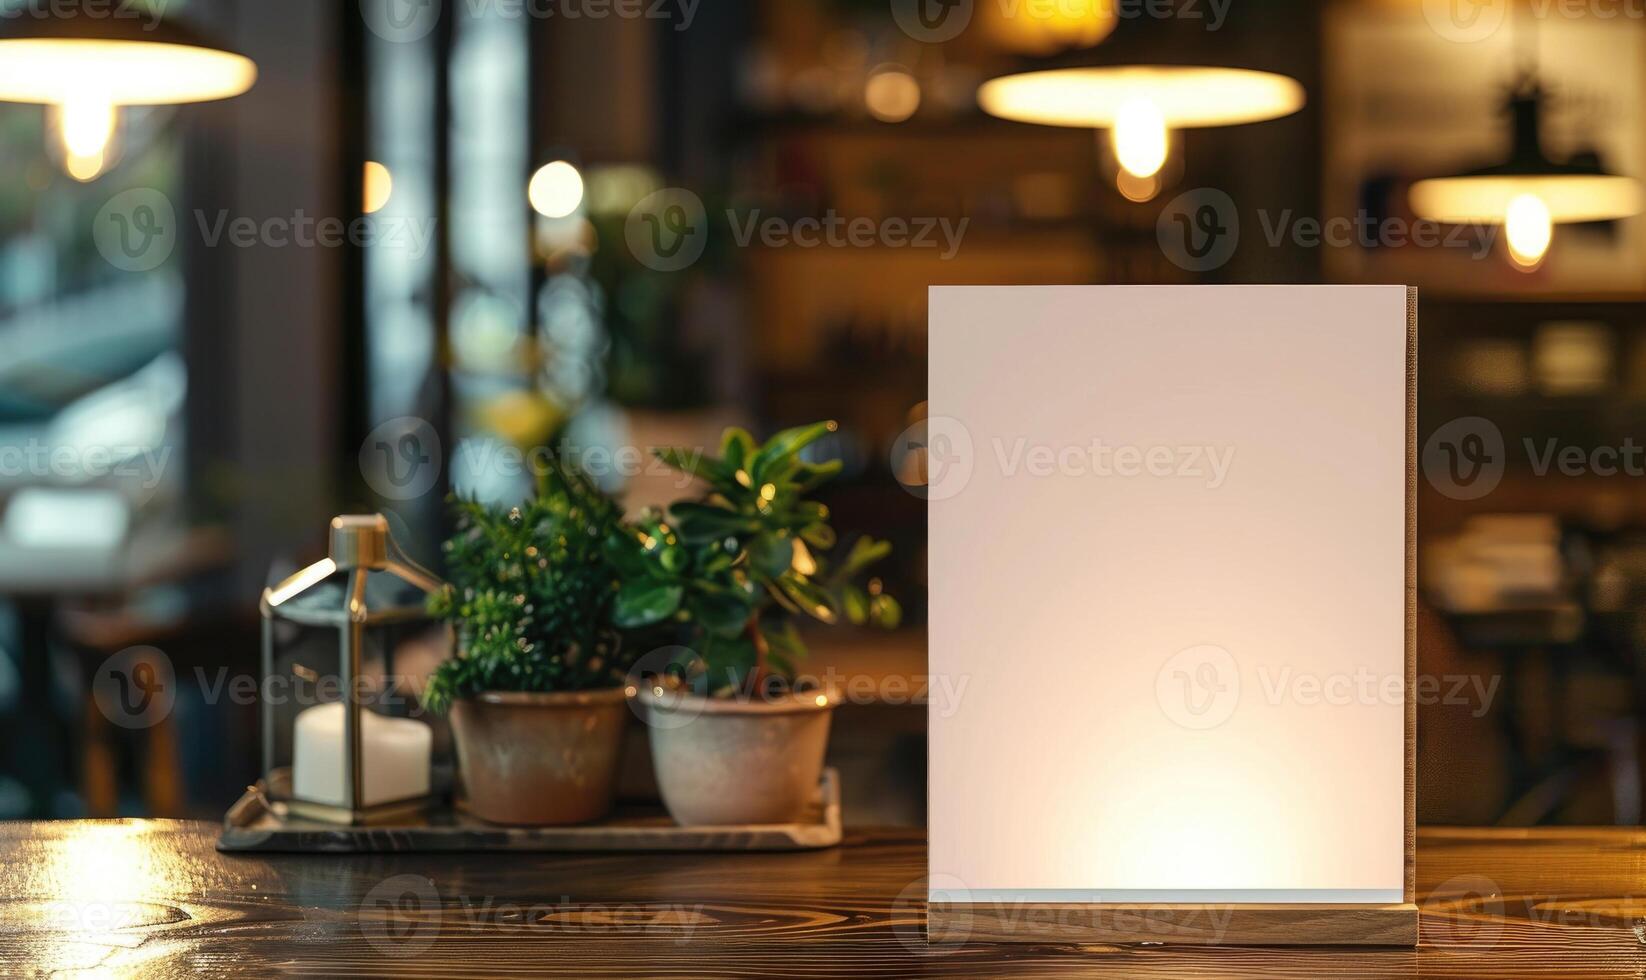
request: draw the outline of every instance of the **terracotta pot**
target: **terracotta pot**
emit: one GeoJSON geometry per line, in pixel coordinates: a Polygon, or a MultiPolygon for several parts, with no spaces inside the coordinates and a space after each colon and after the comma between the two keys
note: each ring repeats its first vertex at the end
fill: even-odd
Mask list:
{"type": "Polygon", "coordinates": [[[490,822],[518,825],[567,825],[597,820],[612,809],[623,730],[629,717],[624,688],[570,693],[488,692],[453,702],[451,720],[468,812],[490,822]]]}
{"type": "Polygon", "coordinates": [[[688,826],[790,823],[799,818],[816,795],[823,766],[835,698],[815,692],[785,696],[771,700],[712,699],[677,691],[654,689],[642,692],[656,774],[663,801],[676,822],[688,826]]]}

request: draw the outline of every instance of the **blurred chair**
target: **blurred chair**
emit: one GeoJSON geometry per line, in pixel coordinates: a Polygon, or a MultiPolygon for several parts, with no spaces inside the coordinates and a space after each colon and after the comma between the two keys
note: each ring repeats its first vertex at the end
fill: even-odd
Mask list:
{"type": "Polygon", "coordinates": [[[209,565],[193,570],[179,569],[178,581],[139,590],[119,601],[72,601],[60,613],[61,634],[77,656],[84,694],[79,780],[86,817],[114,817],[130,811],[122,805],[135,789],[144,815],[171,817],[194,815],[224,807],[255,769],[255,704],[238,705],[236,677],[257,677],[261,623],[253,605],[213,590],[209,565]],[[135,728],[114,724],[95,701],[96,671],[123,650],[165,661],[163,671],[175,677],[173,709],[151,726],[135,728]],[[232,760],[242,758],[246,767],[238,769],[232,760]]]}
{"type": "MultiPolygon", "coordinates": [[[[9,598],[19,611],[20,708],[4,743],[12,749],[11,767],[20,772],[34,816],[55,816],[56,798],[72,774],[65,747],[79,744],[71,719],[60,699],[55,651],[64,638],[75,649],[100,649],[75,643],[73,634],[63,629],[65,608],[120,608],[145,589],[225,566],[233,552],[225,534],[211,529],[177,529],[156,525],[140,529],[113,547],[45,547],[17,542],[15,533],[0,534],[0,597],[9,598]]],[[[97,715],[88,684],[79,687],[88,715],[97,715]]]]}

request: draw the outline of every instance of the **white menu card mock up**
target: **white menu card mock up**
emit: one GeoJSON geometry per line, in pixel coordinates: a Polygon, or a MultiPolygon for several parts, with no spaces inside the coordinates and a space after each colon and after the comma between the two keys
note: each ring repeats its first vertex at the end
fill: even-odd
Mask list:
{"type": "Polygon", "coordinates": [[[1235,905],[1396,905],[1409,902],[1410,491],[1415,318],[1406,286],[933,287],[931,291],[927,449],[931,673],[959,695],[929,705],[930,897],[933,903],[1211,903],[1235,905]]]}

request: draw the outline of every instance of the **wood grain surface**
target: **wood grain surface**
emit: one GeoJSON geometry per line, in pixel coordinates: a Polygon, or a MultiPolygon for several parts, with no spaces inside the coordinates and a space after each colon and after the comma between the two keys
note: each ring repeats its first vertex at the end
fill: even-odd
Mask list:
{"type": "Polygon", "coordinates": [[[215,852],[215,824],[111,820],[107,822],[0,823],[0,976],[176,977],[285,976],[338,977],[928,977],[1301,978],[1444,977],[1633,978],[1646,970],[1646,830],[1421,831],[1417,864],[1422,945],[1416,951],[1356,949],[947,944],[928,947],[924,938],[925,848],[920,833],[857,831],[835,850],[781,854],[226,855],[215,852]]]}

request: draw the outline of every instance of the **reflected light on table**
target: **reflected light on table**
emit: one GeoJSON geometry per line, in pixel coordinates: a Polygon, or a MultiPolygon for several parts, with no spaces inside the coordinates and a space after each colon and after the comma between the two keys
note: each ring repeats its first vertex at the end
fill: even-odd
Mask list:
{"type": "Polygon", "coordinates": [[[189,913],[165,902],[167,896],[195,889],[199,884],[177,881],[180,868],[169,865],[165,855],[174,853],[149,841],[160,829],[137,822],[76,823],[69,832],[51,832],[35,843],[21,879],[20,898],[0,903],[0,932],[40,938],[40,946],[23,951],[37,974],[119,978],[155,976],[146,963],[166,953],[166,944],[157,940],[156,931],[169,924],[189,922],[189,913]]]}

